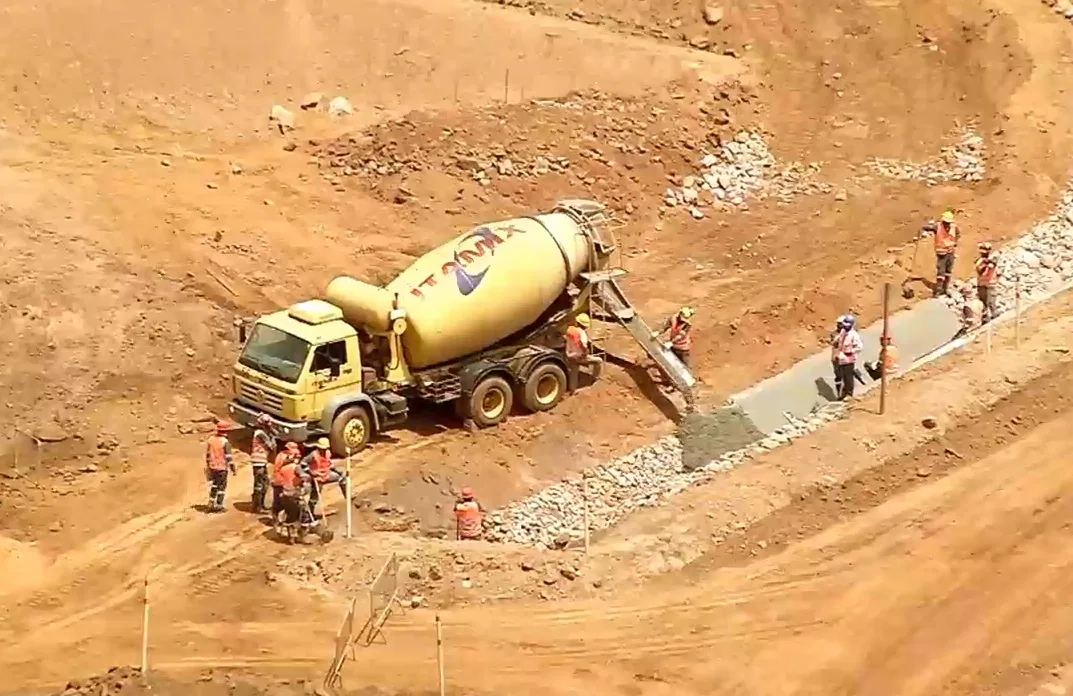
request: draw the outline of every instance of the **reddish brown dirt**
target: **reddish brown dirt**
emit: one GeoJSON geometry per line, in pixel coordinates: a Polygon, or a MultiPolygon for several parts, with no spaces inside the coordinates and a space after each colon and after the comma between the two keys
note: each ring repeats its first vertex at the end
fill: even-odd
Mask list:
{"type": "MultiPolygon", "coordinates": [[[[703,21],[692,4],[585,2],[584,21],[554,19],[576,8],[549,2],[543,15],[467,2],[365,2],[345,7],[295,0],[271,4],[243,0],[228,4],[9,4],[0,23],[0,84],[11,97],[0,106],[0,214],[3,341],[0,424],[9,443],[0,466],[0,551],[20,569],[0,586],[4,662],[11,685],[59,676],[41,669],[43,651],[63,643],[72,670],[95,669],[137,654],[135,632],[110,632],[115,625],[137,626],[136,583],[151,568],[175,599],[161,609],[161,621],[174,626],[161,661],[177,669],[202,669],[233,653],[240,667],[304,670],[321,656],[337,607],[265,581],[265,561],[282,553],[257,522],[237,513],[203,520],[189,506],[204,494],[198,470],[205,421],[223,409],[235,347],[231,321],[319,293],[337,272],[380,278],[467,225],[584,195],[605,199],[624,214],[630,293],[646,317],[657,318],[688,302],[699,307],[697,368],[712,402],[815,349],[832,317],[854,306],[866,321],[878,315],[877,286],[903,277],[910,253],[904,246],[923,218],[946,206],[963,207],[968,240],[1006,238],[1043,213],[1068,172],[1071,129],[1063,91],[1068,89],[1069,27],[1038,4],[997,8],[975,0],[827,5],[782,1],[760,7],[728,2],[722,23],[706,31],[716,51],[689,52],[679,45],[699,35],[703,21]],[[836,180],[869,157],[930,158],[970,119],[989,140],[989,179],[973,187],[864,182],[843,202],[824,197],[755,204],[747,214],[719,214],[698,222],[657,212],[663,188],[686,174],[703,143],[735,126],[764,128],[780,160],[821,161],[836,180]],[[446,127],[476,146],[578,156],[586,147],[585,175],[481,188],[441,161],[452,145],[446,127]],[[330,184],[315,154],[339,135],[421,154],[422,170],[373,184],[359,176],[330,184]],[[295,102],[311,89],[348,96],[357,113],[343,121],[296,109],[295,102]],[[651,150],[627,171],[608,166],[607,133],[651,150]],[[295,108],[299,129],[285,139],[269,128],[266,117],[273,102],[295,108]],[[575,91],[592,107],[550,118],[531,99],[561,99],[575,91]],[[307,650],[275,642],[281,615],[320,642],[307,650]],[[402,205],[393,201],[400,185],[415,194],[402,205]],[[723,84],[741,75],[745,88],[723,84]]],[[[362,456],[356,478],[361,498],[402,508],[400,527],[442,528],[451,487],[470,482],[492,507],[592,462],[623,452],[670,428],[665,405],[643,375],[614,368],[603,382],[550,414],[516,418],[495,432],[465,433],[437,413],[424,414],[362,456]]],[[[613,629],[595,606],[577,609],[566,626],[605,647],[577,647],[546,632],[558,614],[474,615],[473,628],[536,623],[501,646],[463,638],[457,664],[477,667],[479,655],[543,653],[485,686],[513,686],[538,672],[561,688],[690,693],[707,685],[755,685],[777,653],[741,640],[760,608],[729,612],[698,595],[699,612],[688,620],[661,599],[613,629]],[[696,639],[642,643],[641,623],[660,618],[696,639]],[[694,668],[667,654],[716,648],[721,658],[694,668]],[[587,667],[589,658],[622,660],[632,650],[627,671],[587,667]],[[736,638],[710,632],[720,623],[741,629],[736,638]]],[[[762,627],[788,655],[801,648],[790,622],[762,627]]],[[[863,687],[832,666],[795,683],[863,687]]],[[[850,590],[836,581],[786,605],[787,615],[803,615],[821,593],[850,590]]],[[[871,615],[846,605],[821,620],[854,627],[871,615]]],[[[404,628],[403,646],[428,638],[423,616],[404,628]]],[[[406,673],[407,650],[376,667],[406,673]]],[[[1031,478],[1026,496],[1051,494],[1047,481],[1031,478]]],[[[1010,572],[1026,572],[1009,554],[994,561],[1010,572]]],[[[363,535],[374,567],[380,537],[363,535]]],[[[608,337],[614,351],[637,357],[621,338],[608,337]]],[[[739,575],[704,593],[731,592],[739,575]]],[[[906,692],[939,685],[922,675],[906,692]]],[[[770,689],[791,694],[792,675],[770,689]]],[[[979,594],[996,589],[974,575],[979,594]]],[[[949,543],[972,544],[955,529],[949,543]]]]}

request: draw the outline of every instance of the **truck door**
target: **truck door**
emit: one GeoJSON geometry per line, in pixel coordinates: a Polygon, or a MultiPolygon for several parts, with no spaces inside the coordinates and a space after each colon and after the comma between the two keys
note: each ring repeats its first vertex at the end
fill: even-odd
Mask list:
{"type": "Polygon", "coordinates": [[[318,416],[331,398],[342,392],[361,391],[361,379],[360,358],[356,338],[347,338],[319,345],[315,348],[310,365],[310,385],[314,400],[314,407],[318,416]]]}

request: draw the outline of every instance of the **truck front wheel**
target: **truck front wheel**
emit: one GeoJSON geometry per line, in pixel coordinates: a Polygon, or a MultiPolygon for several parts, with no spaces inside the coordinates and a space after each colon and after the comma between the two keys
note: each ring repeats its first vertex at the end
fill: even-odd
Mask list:
{"type": "Polygon", "coordinates": [[[530,412],[539,412],[551,410],[562,400],[567,388],[567,376],[560,366],[552,362],[547,362],[537,367],[528,377],[525,382],[522,396],[524,405],[530,412]]]}
{"type": "Polygon", "coordinates": [[[361,406],[353,406],[344,409],[335,416],[329,435],[329,439],[333,453],[338,457],[346,457],[348,448],[351,454],[355,454],[365,448],[371,438],[372,428],[369,412],[361,406]]]}
{"type": "Polygon", "coordinates": [[[469,406],[467,415],[480,427],[490,427],[500,424],[510,413],[513,406],[513,391],[509,383],[503,378],[497,375],[491,375],[482,380],[473,391],[468,401],[469,406]]]}

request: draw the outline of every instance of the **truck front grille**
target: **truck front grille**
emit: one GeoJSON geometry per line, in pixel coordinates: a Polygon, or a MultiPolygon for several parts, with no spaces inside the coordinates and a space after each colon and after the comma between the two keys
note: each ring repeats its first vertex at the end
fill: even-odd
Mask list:
{"type": "Polygon", "coordinates": [[[251,383],[240,381],[238,395],[241,400],[275,413],[278,415],[282,415],[282,396],[272,391],[251,383]]]}

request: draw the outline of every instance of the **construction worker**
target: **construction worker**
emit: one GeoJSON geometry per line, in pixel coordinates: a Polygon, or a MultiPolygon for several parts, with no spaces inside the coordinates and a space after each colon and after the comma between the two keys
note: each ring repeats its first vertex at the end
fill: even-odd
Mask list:
{"type": "Polygon", "coordinates": [[[898,368],[898,349],[893,343],[892,336],[881,336],[880,340],[881,346],[879,359],[873,362],[868,362],[864,363],[864,367],[873,380],[878,380],[885,374],[889,376],[895,373],[898,368]]]}
{"type": "Polygon", "coordinates": [[[934,234],[934,244],[936,260],[936,276],[933,291],[934,296],[949,294],[949,286],[953,272],[956,250],[960,235],[960,230],[955,222],[954,213],[948,209],[941,217],[934,234]]]}
{"type": "Polygon", "coordinates": [[[233,453],[231,445],[226,436],[231,424],[225,421],[217,421],[215,428],[215,434],[208,439],[206,446],[205,464],[206,468],[206,477],[210,484],[208,511],[213,512],[223,512],[229,470],[235,474],[237,470],[233,460],[233,453]]]}
{"type": "MultiPolygon", "coordinates": [[[[284,523],[293,524],[301,521],[301,508],[299,503],[302,493],[302,487],[308,484],[301,470],[298,456],[299,452],[295,452],[296,456],[286,459],[275,475],[275,480],[278,481],[279,489],[278,508],[285,514],[284,523]]],[[[278,522],[279,513],[277,512],[273,518],[278,522]]],[[[289,451],[280,455],[289,454],[289,451]]]]}
{"type": "Polygon", "coordinates": [[[260,414],[257,419],[251,442],[251,450],[250,461],[253,472],[253,488],[251,502],[251,508],[254,513],[259,513],[265,511],[265,502],[269,483],[267,467],[271,454],[276,448],[276,442],[271,433],[272,419],[266,414],[260,414]]]}
{"type": "Polygon", "coordinates": [[[837,347],[837,361],[841,384],[838,397],[840,401],[853,397],[855,388],[856,364],[859,354],[863,347],[863,341],[855,328],[856,320],[853,315],[845,315],[841,321],[841,331],[838,338],[837,347]]]}
{"type": "Polygon", "coordinates": [[[480,503],[475,499],[473,490],[468,486],[463,486],[460,491],[460,499],[456,502],[454,510],[456,521],[456,540],[480,540],[483,534],[483,522],[482,517],[484,510],[480,503]]]}
{"type": "Polygon", "coordinates": [[[975,295],[971,286],[967,285],[962,287],[963,303],[961,313],[961,328],[955,338],[972,331],[980,326],[982,322],[983,309],[983,305],[975,295]]]}
{"type": "Polygon", "coordinates": [[[999,276],[997,258],[992,254],[993,248],[990,242],[983,242],[978,245],[979,257],[975,263],[975,268],[977,276],[977,296],[983,307],[982,316],[982,323],[986,323],[992,320],[997,314],[996,284],[999,276]]]}
{"type": "Polygon", "coordinates": [[[594,378],[598,377],[599,371],[602,361],[598,357],[591,355],[591,343],[587,333],[591,323],[590,317],[584,313],[576,315],[575,323],[565,331],[565,352],[568,371],[568,387],[571,392],[575,391],[580,385],[581,366],[591,366],[594,378]]]}
{"type": "Polygon", "coordinates": [[[691,369],[690,355],[692,347],[692,325],[691,320],[695,313],[693,309],[687,306],[680,309],[678,313],[667,319],[664,324],[662,330],[659,334],[662,340],[670,344],[671,351],[683,364],[687,369],[691,369]]]}
{"type": "Polygon", "coordinates": [[[271,483],[273,492],[271,513],[274,520],[282,509],[282,500],[285,481],[283,471],[287,464],[297,464],[301,459],[300,446],[295,442],[287,442],[283,451],[278,454],[275,459],[271,476],[271,483]]]}
{"type": "Polygon", "coordinates": [[[302,459],[300,467],[303,475],[308,475],[312,480],[312,489],[310,501],[311,510],[315,511],[322,488],[331,483],[339,483],[342,488],[345,484],[345,478],[344,473],[333,467],[330,451],[330,441],[323,437],[317,440],[314,451],[302,459]]]}

